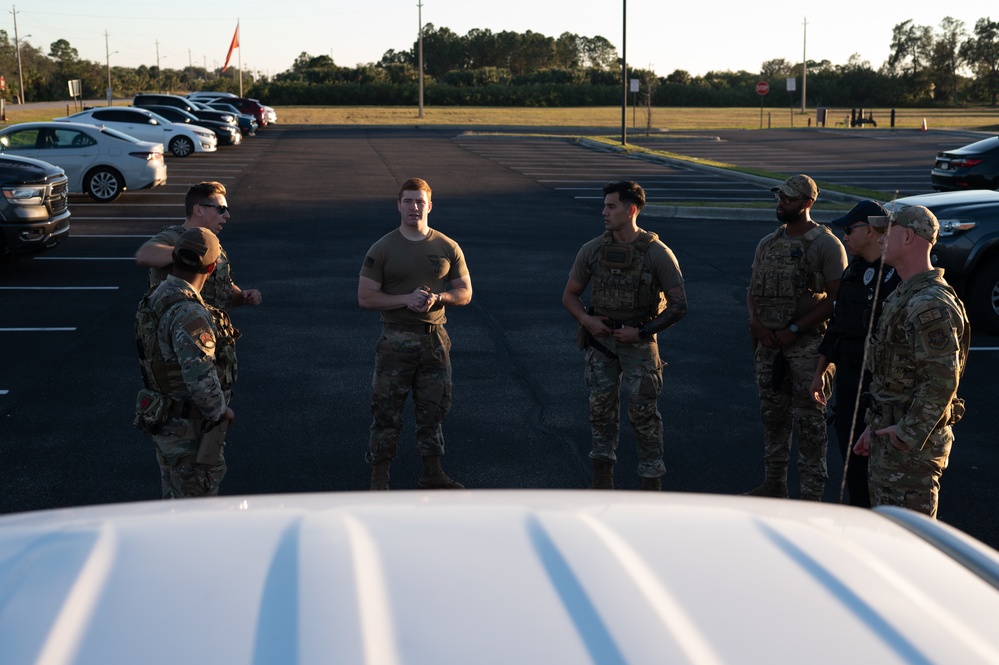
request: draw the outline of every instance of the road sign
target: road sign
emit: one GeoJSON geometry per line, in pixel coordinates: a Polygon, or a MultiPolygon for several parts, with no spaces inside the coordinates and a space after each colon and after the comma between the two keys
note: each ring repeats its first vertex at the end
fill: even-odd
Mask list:
{"type": "Polygon", "coordinates": [[[756,90],[757,94],[761,95],[766,95],[769,91],[769,84],[765,81],[761,81],[756,84],[756,90]]]}

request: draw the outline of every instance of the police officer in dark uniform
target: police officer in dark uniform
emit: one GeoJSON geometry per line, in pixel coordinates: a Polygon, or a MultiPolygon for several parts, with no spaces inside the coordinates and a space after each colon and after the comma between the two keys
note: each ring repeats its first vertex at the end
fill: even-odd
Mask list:
{"type": "Polygon", "coordinates": [[[810,391],[814,401],[824,404],[823,376],[828,365],[836,365],[834,424],[841,454],[846,462],[846,482],[850,504],[870,508],[867,475],[869,458],[852,453],[852,446],[864,428],[865,405],[857,406],[857,396],[867,391],[871,381],[870,372],[862,371],[865,340],[872,322],[879,315],[885,300],[901,281],[893,267],[881,264],[881,250],[878,243],[879,234],[868,222],[868,217],[888,215],[878,202],[866,200],[859,203],[845,215],[831,222],[832,226],[844,229],[843,244],[852,258],[842,277],[836,298],[831,322],[819,347],[819,361],[810,391]]]}

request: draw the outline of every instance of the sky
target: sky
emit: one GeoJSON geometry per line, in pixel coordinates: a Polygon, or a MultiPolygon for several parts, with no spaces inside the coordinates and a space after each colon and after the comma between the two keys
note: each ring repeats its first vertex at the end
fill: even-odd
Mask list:
{"type": "Polygon", "coordinates": [[[941,3],[885,1],[801,3],[795,10],[763,3],[712,3],[635,0],[620,3],[592,0],[505,0],[499,3],[470,0],[270,0],[216,0],[210,3],[178,0],[151,3],[146,0],[35,0],[8,7],[0,16],[0,25],[13,41],[15,9],[19,37],[48,54],[50,43],[65,38],[83,59],[122,67],[155,66],[178,69],[191,65],[213,68],[221,67],[239,20],[240,48],[233,53],[232,64],[270,77],[289,69],[299,54],[330,55],[340,67],[379,61],[386,50],[407,51],[415,41],[420,21],[464,35],[471,29],[532,31],[556,38],[565,31],[588,37],[604,36],[622,53],[622,7],[627,6],[627,60],[630,66],[651,69],[662,77],[678,69],[696,75],[725,70],[758,72],[764,61],[780,58],[799,63],[805,53],[809,60],[845,64],[854,53],[877,69],[888,58],[893,27],[906,20],[936,28],[947,15],[964,22],[970,35],[977,20],[989,14],[967,2],[948,13],[941,3]]]}

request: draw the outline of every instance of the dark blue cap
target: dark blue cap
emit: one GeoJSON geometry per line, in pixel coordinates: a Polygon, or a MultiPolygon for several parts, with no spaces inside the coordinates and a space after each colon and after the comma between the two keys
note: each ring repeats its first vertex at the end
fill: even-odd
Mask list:
{"type": "Polygon", "coordinates": [[[871,200],[865,200],[858,203],[845,215],[831,221],[830,225],[843,228],[861,222],[867,223],[870,216],[887,216],[889,212],[880,204],[871,200]]]}

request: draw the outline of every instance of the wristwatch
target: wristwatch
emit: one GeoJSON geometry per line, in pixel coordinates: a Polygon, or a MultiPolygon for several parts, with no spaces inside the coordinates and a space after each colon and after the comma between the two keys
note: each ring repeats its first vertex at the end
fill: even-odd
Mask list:
{"type": "Polygon", "coordinates": [[[798,325],[797,324],[792,322],[789,326],[788,328],[791,333],[796,335],[799,334],[800,330],[798,325]]]}
{"type": "Polygon", "coordinates": [[[638,333],[640,340],[647,340],[654,334],[643,326],[638,329],[638,333]]]}

